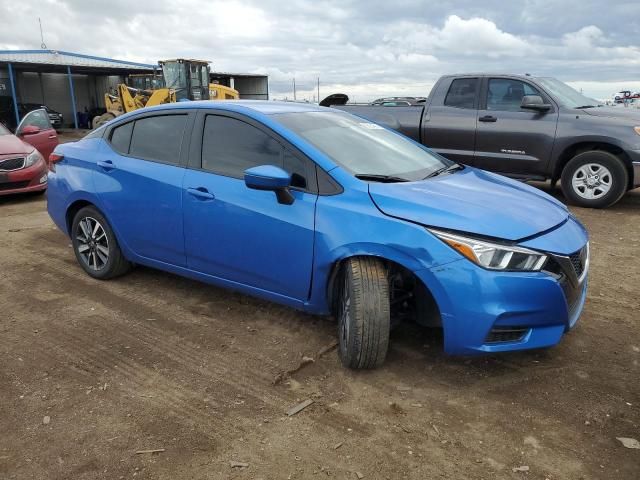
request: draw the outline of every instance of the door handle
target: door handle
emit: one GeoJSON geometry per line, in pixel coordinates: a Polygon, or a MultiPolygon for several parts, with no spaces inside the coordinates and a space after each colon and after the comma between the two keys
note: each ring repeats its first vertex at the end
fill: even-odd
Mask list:
{"type": "Polygon", "coordinates": [[[98,160],[97,163],[98,166],[108,171],[109,171],[115,168],[113,162],[110,160],[98,160]]]}
{"type": "Polygon", "coordinates": [[[199,188],[187,188],[187,192],[191,195],[199,199],[204,200],[211,200],[215,199],[215,195],[209,192],[206,188],[202,187],[197,187],[199,188]]]}
{"type": "Polygon", "coordinates": [[[479,118],[479,121],[484,122],[496,122],[497,120],[496,116],[486,115],[479,118]]]}
{"type": "Polygon", "coordinates": [[[56,135],[49,135],[48,138],[51,139],[55,139],[56,137],[56,135]]]}

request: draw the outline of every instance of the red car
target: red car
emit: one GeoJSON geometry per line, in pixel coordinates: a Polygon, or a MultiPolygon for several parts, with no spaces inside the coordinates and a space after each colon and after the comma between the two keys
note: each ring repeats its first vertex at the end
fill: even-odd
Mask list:
{"type": "Polygon", "coordinates": [[[39,109],[30,112],[24,116],[14,135],[0,123],[0,195],[6,195],[16,193],[43,191],[47,188],[47,168],[49,156],[58,144],[58,138],[56,132],[51,126],[47,112],[43,109],[39,109]]]}

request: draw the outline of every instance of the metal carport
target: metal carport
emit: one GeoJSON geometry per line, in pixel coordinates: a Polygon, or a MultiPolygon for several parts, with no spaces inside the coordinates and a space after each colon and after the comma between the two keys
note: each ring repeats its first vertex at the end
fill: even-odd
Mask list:
{"type": "Polygon", "coordinates": [[[262,74],[240,73],[219,72],[211,71],[210,76],[210,81],[236,89],[242,99],[269,100],[269,89],[268,76],[262,74]]]}
{"type": "Polygon", "coordinates": [[[78,128],[78,111],[82,108],[88,109],[104,107],[103,95],[111,87],[122,82],[129,74],[153,72],[157,65],[146,64],[55,50],[0,50],[0,96],[11,96],[16,122],[20,123],[19,103],[39,103],[60,110],[67,118],[73,118],[73,125],[78,128]]]}

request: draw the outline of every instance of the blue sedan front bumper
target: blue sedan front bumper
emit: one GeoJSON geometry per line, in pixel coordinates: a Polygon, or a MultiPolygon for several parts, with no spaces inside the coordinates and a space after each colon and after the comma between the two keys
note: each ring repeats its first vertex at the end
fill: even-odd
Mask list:
{"type": "Polygon", "coordinates": [[[582,311],[586,297],[587,279],[582,282],[577,298],[570,304],[559,281],[548,273],[501,273],[484,270],[465,260],[460,260],[432,270],[417,273],[424,283],[432,286],[432,291],[440,310],[444,335],[444,348],[447,353],[465,355],[520,350],[547,347],[557,344],[564,333],[574,326],[582,311]]]}
{"type": "MultiPolygon", "coordinates": [[[[545,272],[502,272],[483,269],[465,258],[434,268],[417,272],[417,276],[428,286],[439,308],[444,332],[444,348],[447,353],[465,355],[521,350],[553,346],[559,342],[563,334],[574,326],[579,319],[585,303],[588,279],[589,255],[585,232],[579,248],[568,253],[548,253],[550,258],[545,267],[545,272]]],[[[540,241],[539,245],[551,246],[557,238],[576,231],[576,223],[571,220],[566,224],[540,241]]],[[[573,242],[568,248],[577,248],[573,242]]]]}

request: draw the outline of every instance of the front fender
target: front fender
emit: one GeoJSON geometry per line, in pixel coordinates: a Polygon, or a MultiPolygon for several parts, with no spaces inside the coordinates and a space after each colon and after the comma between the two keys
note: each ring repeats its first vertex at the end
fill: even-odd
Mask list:
{"type": "Polygon", "coordinates": [[[356,256],[374,256],[399,264],[410,271],[415,272],[451,262],[459,259],[460,255],[420,225],[385,215],[376,208],[366,191],[351,189],[340,195],[319,197],[316,209],[316,223],[313,276],[309,299],[305,305],[308,311],[319,314],[330,314],[328,290],[336,266],[344,259],[356,256]]]}

